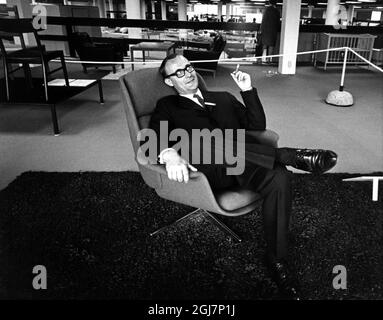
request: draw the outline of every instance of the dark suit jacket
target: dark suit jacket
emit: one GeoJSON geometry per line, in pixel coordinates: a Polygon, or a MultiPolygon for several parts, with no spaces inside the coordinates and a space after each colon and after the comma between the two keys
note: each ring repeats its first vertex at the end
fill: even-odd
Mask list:
{"type": "Polygon", "coordinates": [[[280,13],[278,9],[273,6],[268,6],[265,11],[263,17],[260,29],[261,33],[261,41],[262,45],[271,46],[275,46],[276,44],[278,32],[280,29],[280,13]]]}
{"type": "MultiPolygon", "coordinates": [[[[207,129],[212,130],[218,128],[223,130],[227,129],[266,130],[266,119],[262,104],[258,96],[257,90],[255,88],[241,93],[245,106],[237,100],[234,96],[227,92],[223,92],[201,91],[204,98],[205,103],[214,103],[211,113],[189,99],[178,95],[173,95],[167,96],[159,100],[150,120],[150,127],[157,133],[157,137],[160,137],[160,121],[168,121],[169,132],[174,129],[181,128],[187,131],[191,137],[192,129],[207,129]]],[[[233,181],[232,177],[227,177],[226,172],[226,165],[214,164],[209,165],[203,164],[194,164],[190,161],[194,165],[202,172],[206,175],[213,188],[219,188],[231,185],[233,181]]],[[[274,148],[257,144],[251,141],[251,152],[257,154],[255,161],[256,165],[268,168],[272,168],[274,164],[275,154],[274,148]]],[[[166,142],[162,141],[166,147],[171,147],[177,142],[173,142],[166,140],[166,142]]],[[[251,168],[246,168],[244,173],[245,179],[251,175],[251,168]]],[[[246,144],[249,140],[248,136],[246,137],[246,144]]],[[[192,160],[191,155],[188,160],[192,160]]]]}

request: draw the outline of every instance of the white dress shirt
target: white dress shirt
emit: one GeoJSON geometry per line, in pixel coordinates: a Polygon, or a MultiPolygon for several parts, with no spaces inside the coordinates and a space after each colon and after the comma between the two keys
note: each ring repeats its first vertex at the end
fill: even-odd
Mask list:
{"type": "MultiPolygon", "coordinates": [[[[194,97],[194,94],[196,94],[200,96],[203,100],[202,92],[201,94],[200,88],[199,90],[198,88],[196,93],[188,94],[180,94],[180,96],[187,98],[191,100],[203,108],[203,107],[200,103],[197,98],[194,97]]],[[[173,148],[164,148],[160,153],[158,157],[159,158],[159,162],[160,164],[164,164],[163,158],[163,154],[168,151],[173,149],[174,150],[173,148]]]]}

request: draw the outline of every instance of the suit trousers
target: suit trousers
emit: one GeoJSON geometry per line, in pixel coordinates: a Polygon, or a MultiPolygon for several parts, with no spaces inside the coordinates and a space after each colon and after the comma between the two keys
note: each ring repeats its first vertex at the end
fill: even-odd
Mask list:
{"type": "Polygon", "coordinates": [[[292,173],[286,169],[283,165],[276,163],[273,169],[269,169],[258,166],[254,168],[254,174],[248,183],[248,187],[260,194],[263,198],[262,211],[263,225],[268,257],[276,260],[284,258],[287,254],[288,232],[290,218],[292,206],[292,192],[291,179],[292,173]]]}
{"type": "Polygon", "coordinates": [[[260,194],[263,198],[262,211],[263,225],[268,257],[271,259],[283,259],[287,254],[287,239],[290,217],[292,209],[292,187],[291,183],[292,173],[286,169],[284,165],[279,163],[274,160],[271,168],[259,165],[258,153],[252,144],[246,144],[250,148],[246,148],[245,171],[242,175],[236,176],[229,176],[222,173],[222,170],[216,170],[220,173],[221,185],[224,188],[237,186],[250,189],[260,194]]]}

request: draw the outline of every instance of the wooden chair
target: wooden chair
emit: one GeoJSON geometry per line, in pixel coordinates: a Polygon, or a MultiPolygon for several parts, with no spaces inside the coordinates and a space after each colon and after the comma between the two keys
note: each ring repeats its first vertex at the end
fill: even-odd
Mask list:
{"type": "Polygon", "coordinates": [[[0,19],[0,51],[1,51],[4,68],[7,101],[10,101],[10,75],[22,67],[18,67],[12,70],[12,65],[22,65],[28,83],[32,85],[32,78],[30,70],[30,64],[39,64],[42,66],[44,93],[45,101],[49,101],[48,90],[48,79],[49,75],[59,70],[63,70],[66,86],[69,86],[68,76],[63,51],[46,51],[44,46],[41,44],[36,28],[35,30],[30,19],[0,19]],[[12,51],[7,48],[4,43],[4,41],[14,37],[19,37],[22,48],[20,50],[12,51]],[[24,34],[33,34],[37,45],[33,47],[28,47],[26,46],[23,38],[24,34]],[[48,62],[55,59],[60,59],[61,63],[61,67],[53,70],[50,70],[48,62]]]}
{"type": "Polygon", "coordinates": [[[226,42],[221,35],[217,35],[214,40],[212,46],[209,50],[193,50],[185,49],[182,54],[191,62],[195,69],[199,71],[203,71],[212,72],[215,79],[215,76],[218,64],[218,60],[221,54],[225,47],[226,42]],[[210,60],[212,61],[203,62],[197,63],[199,62],[192,62],[200,60],[210,60]]]}
{"type": "Polygon", "coordinates": [[[0,19],[19,19],[19,15],[17,6],[12,6],[5,4],[0,4],[0,19]]]}

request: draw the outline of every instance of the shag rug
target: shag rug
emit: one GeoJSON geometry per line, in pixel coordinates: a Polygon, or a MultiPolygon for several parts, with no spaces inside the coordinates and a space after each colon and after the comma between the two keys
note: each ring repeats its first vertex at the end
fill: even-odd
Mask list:
{"type": "MultiPolygon", "coordinates": [[[[259,209],[239,218],[218,217],[240,235],[244,241],[238,244],[200,216],[182,223],[152,237],[149,233],[172,222],[193,209],[188,207],[160,199],[153,190],[146,186],[138,173],[130,172],[98,173],[94,172],[64,173],[26,172],[0,192],[0,299],[75,299],[188,300],[221,299],[236,300],[279,299],[276,287],[267,274],[263,261],[265,246],[259,209]],[[35,265],[44,265],[47,271],[47,290],[34,290],[31,284],[35,275],[32,271],[35,265]]],[[[371,201],[371,182],[342,182],[342,179],[357,175],[341,174],[326,174],[319,177],[303,174],[293,174],[294,195],[293,214],[290,227],[290,259],[299,280],[303,299],[383,299],[383,187],[379,193],[379,202],[371,201]],[[343,265],[347,271],[347,288],[335,290],[332,280],[338,275],[332,271],[336,265],[343,265]]]]}

